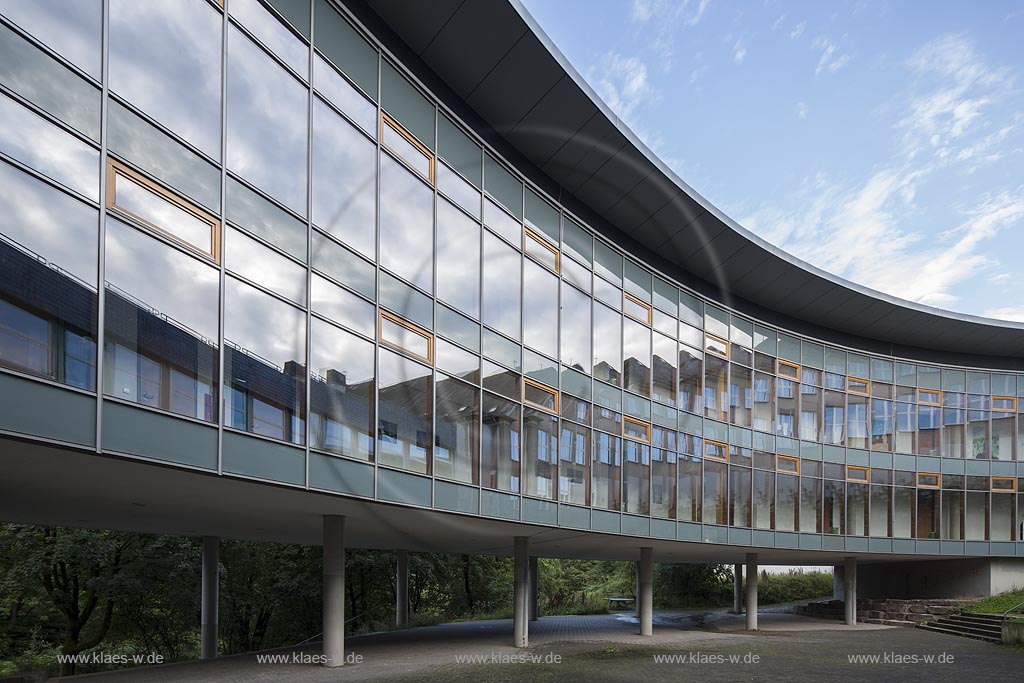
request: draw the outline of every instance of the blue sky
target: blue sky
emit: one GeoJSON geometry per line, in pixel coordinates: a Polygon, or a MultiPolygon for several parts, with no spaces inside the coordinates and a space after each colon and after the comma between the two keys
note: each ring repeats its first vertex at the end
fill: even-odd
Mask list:
{"type": "Polygon", "coordinates": [[[523,0],[527,8],[580,73],[641,139],[691,186],[747,228],[802,259],[861,284],[914,301],[972,314],[1024,321],[1024,49],[1024,2],[926,2],[861,0],[854,2],[725,2],[721,0],[523,0]]]}

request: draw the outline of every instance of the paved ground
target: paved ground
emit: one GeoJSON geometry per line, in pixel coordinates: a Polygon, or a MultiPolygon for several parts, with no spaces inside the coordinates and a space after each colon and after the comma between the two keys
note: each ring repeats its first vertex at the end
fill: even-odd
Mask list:
{"type": "Polygon", "coordinates": [[[511,647],[511,621],[503,620],[458,623],[349,638],[346,644],[349,657],[361,657],[358,663],[331,670],[315,664],[294,663],[293,659],[320,655],[319,646],[271,651],[261,654],[282,656],[287,662],[259,663],[255,654],[76,677],[89,683],[237,683],[287,681],[310,683],[379,681],[449,683],[514,683],[518,681],[672,681],[697,677],[704,683],[715,681],[888,681],[938,683],[942,681],[1021,682],[1024,678],[1024,651],[916,629],[863,625],[848,627],[840,623],[781,613],[760,614],[760,632],[745,632],[743,617],[719,612],[657,612],[653,637],[638,637],[635,617],[626,614],[544,618],[530,625],[530,648],[521,651],[511,647]],[[879,663],[851,663],[850,655],[878,656],[879,663]]]}

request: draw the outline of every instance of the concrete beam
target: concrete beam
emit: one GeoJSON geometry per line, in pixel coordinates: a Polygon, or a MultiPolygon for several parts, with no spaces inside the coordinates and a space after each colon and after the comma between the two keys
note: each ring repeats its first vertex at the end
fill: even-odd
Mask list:
{"type": "Polygon", "coordinates": [[[219,545],[220,539],[216,537],[203,537],[201,555],[201,659],[211,659],[218,656],[219,618],[219,545]]]}
{"type": "Polygon", "coordinates": [[[640,560],[637,568],[638,588],[637,604],[640,629],[640,636],[649,636],[653,634],[653,547],[642,547],[640,551],[640,560]]]}
{"type": "Polygon", "coordinates": [[[741,614],[743,611],[743,565],[738,563],[733,566],[734,579],[733,614],[741,614]]]}
{"type": "Polygon", "coordinates": [[[756,553],[750,553],[746,555],[746,628],[749,630],[757,630],[758,626],[758,557],[756,553]]]}
{"type": "Polygon", "coordinates": [[[396,564],[396,626],[407,626],[409,622],[409,552],[406,550],[398,550],[396,564]]]}
{"type": "Polygon", "coordinates": [[[335,667],[344,665],[345,586],[345,517],[334,515],[324,515],[323,520],[322,540],[323,546],[323,652],[325,658],[324,666],[335,667]]]}
{"type": "Polygon", "coordinates": [[[513,634],[514,646],[522,648],[528,647],[529,590],[529,537],[514,537],[513,561],[514,569],[514,597],[513,634]]]}
{"type": "Polygon", "coordinates": [[[845,623],[851,626],[857,624],[857,558],[848,556],[845,560],[844,572],[845,584],[845,623]]]}
{"type": "Polygon", "coordinates": [[[539,602],[539,558],[533,555],[529,560],[530,598],[530,621],[538,621],[540,617],[539,602]]]}

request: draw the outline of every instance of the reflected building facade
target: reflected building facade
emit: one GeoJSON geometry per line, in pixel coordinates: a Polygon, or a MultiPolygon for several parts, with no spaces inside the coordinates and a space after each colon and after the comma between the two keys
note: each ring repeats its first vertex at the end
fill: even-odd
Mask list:
{"type": "Polygon", "coordinates": [[[6,393],[41,387],[91,409],[104,438],[5,419],[4,432],[341,496],[379,498],[378,478],[423,483],[430,494],[398,502],[465,514],[661,539],[857,552],[1024,556],[1024,363],[980,365],[867,351],[838,337],[812,336],[728,304],[647,261],[631,239],[615,240],[533,181],[533,167],[522,169],[410,72],[348,8],[332,1],[85,0],[77,3],[0,1],[0,376],[6,393]],[[142,414],[169,435],[184,431],[213,446],[174,453],[117,436],[142,414]]]}

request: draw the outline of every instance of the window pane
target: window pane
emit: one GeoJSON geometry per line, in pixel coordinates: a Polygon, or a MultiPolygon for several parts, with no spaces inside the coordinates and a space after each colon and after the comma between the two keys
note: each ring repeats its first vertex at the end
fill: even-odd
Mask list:
{"type": "Polygon", "coordinates": [[[233,26],[229,29],[228,52],[227,155],[227,167],[303,216],[307,216],[307,116],[308,96],[305,88],[233,26]]]}
{"type": "Polygon", "coordinates": [[[380,341],[387,344],[431,362],[431,338],[415,330],[388,317],[382,315],[380,329],[380,341]]]}
{"type": "Polygon", "coordinates": [[[436,339],[435,344],[435,366],[459,378],[478,384],[480,380],[480,361],[479,357],[442,339],[436,339]]]}
{"type": "Polygon", "coordinates": [[[114,206],[207,255],[214,255],[218,245],[214,245],[215,229],[211,223],[186,210],[178,204],[168,200],[165,194],[130,177],[117,168],[108,182],[114,183],[114,206]]]}
{"type": "Polygon", "coordinates": [[[629,318],[623,318],[623,346],[624,388],[644,396],[650,396],[651,332],[649,328],[629,318]]]}
{"type": "Polygon", "coordinates": [[[425,179],[432,182],[432,173],[433,157],[415,144],[386,119],[382,125],[382,143],[425,179]]]}
{"type": "Polygon", "coordinates": [[[12,20],[40,41],[98,80],[101,72],[101,42],[102,0],[79,0],[73,3],[66,0],[1,0],[0,13],[12,20]]]}
{"type": "Polygon", "coordinates": [[[631,514],[646,515],[650,514],[650,446],[626,439],[623,443],[623,511],[631,514]]]}
{"type": "Polygon", "coordinates": [[[521,224],[514,218],[510,216],[489,198],[485,198],[484,205],[484,223],[493,230],[496,234],[500,235],[513,244],[518,244],[521,236],[522,230],[521,224]]]}
{"type": "Polygon", "coordinates": [[[374,347],[372,343],[322,321],[313,318],[311,330],[310,391],[311,412],[310,419],[310,447],[365,460],[371,460],[373,456],[374,347]]]}
{"type": "Polygon", "coordinates": [[[376,270],[373,264],[362,259],[352,252],[316,231],[313,231],[311,260],[313,268],[320,271],[369,298],[376,297],[376,270]]]}
{"type": "Polygon", "coordinates": [[[433,192],[402,166],[385,154],[381,154],[380,240],[381,244],[380,264],[396,274],[428,292],[433,289],[433,192]]]}
{"type": "Polygon", "coordinates": [[[370,338],[375,336],[375,326],[376,312],[373,304],[318,275],[312,276],[311,303],[312,310],[370,338]]]}
{"type": "Polygon", "coordinates": [[[437,207],[437,297],[467,315],[478,318],[480,307],[480,248],[481,230],[478,224],[446,201],[439,199],[437,207]]]}
{"type": "Polygon", "coordinates": [[[27,108],[4,96],[0,100],[0,118],[3,122],[0,132],[0,151],[95,201],[99,199],[99,152],[55,126],[27,108]]]}
{"type": "Polygon", "coordinates": [[[561,359],[564,364],[577,370],[589,374],[591,367],[591,304],[591,299],[571,286],[563,283],[561,287],[561,359]]]}
{"type": "Polygon", "coordinates": [[[559,502],[580,505],[587,505],[589,501],[589,486],[590,482],[589,471],[591,447],[591,437],[589,429],[564,421],[561,428],[560,449],[560,459],[558,465],[559,487],[559,502]]]}
{"type": "Polygon", "coordinates": [[[225,424],[231,427],[298,444],[305,443],[305,369],[306,315],[301,311],[229,276],[225,284],[225,424]]]}
{"type": "Polygon", "coordinates": [[[378,463],[424,474],[430,474],[431,433],[432,429],[432,382],[431,369],[385,349],[380,349],[378,416],[378,463]]]}
{"type": "Polygon", "coordinates": [[[621,343],[622,315],[616,311],[595,302],[593,309],[594,320],[593,333],[593,374],[595,378],[618,385],[621,372],[621,343]]]}
{"type": "Polygon", "coordinates": [[[226,186],[226,203],[227,219],[288,253],[301,261],[306,262],[307,229],[306,224],[261,196],[229,175],[226,186]]]}
{"type": "Polygon", "coordinates": [[[557,433],[559,420],[556,416],[530,408],[523,408],[523,427],[525,438],[524,461],[524,483],[523,494],[553,500],[555,493],[556,470],[558,448],[557,433]]]}
{"type": "Polygon", "coordinates": [[[519,492],[520,459],[519,434],[520,405],[485,392],[484,391],[482,405],[482,440],[480,478],[482,486],[510,492],[519,492]]]}
{"type": "Polygon", "coordinates": [[[438,375],[437,387],[435,432],[434,471],[435,476],[471,484],[477,484],[476,464],[478,460],[479,442],[479,391],[474,387],[457,380],[438,375]]]}
{"type": "Polygon", "coordinates": [[[438,163],[435,170],[438,189],[473,216],[479,219],[481,214],[480,193],[476,188],[452,170],[444,163],[438,163]]]}
{"type": "Polygon", "coordinates": [[[255,37],[301,76],[305,78],[308,71],[308,47],[257,0],[231,0],[229,7],[231,15],[250,31],[255,37]]]}
{"type": "Polygon", "coordinates": [[[483,322],[515,339],[520,339],[520,306],[521,256],[519,252],[505,244],[498,238],[485,232],[484,238],[483,281],[483,322]]]}
{"type": "Polygon", "coordinates": [[[306,305],[306,283],[307,271],[305,267],[277,253],[241,232],[232,228],[228,228],[225,237],[225,265],[227,269],[277,293],[302,306],[306,305]]]}
{"type": "Polygon", "coordinates": [[[110,0],[109,88],[216,160],[220,158],[222,20],[220,14],[203,0],[110,0]]]}
{"type": "Polygon", "coordinates": [[[97,211],[5,163],[0,162],[0,206],[5,207],[0,217],[0,365],[91,390],[95,388],[95,359],[97,259],[98,240],[97,211]],[[59,354],[52,342],[62,338],[71,342],[64,354],[59,354]]]}
{"type": "Polygon", "coordinates": [[[524,261],[523,340],[525,344],[551,357],[556,357],[558,352],[558,278],[541,266],[530,261],[524,261]]]}
{"type": "Polygon", "coordinates": [[[209,421],[216,420],[216,395],[218,379],[218,321],[219,271],[210,265],[171,247],[113,218],[108,218],[106,225],[105,371],[104,392],[111,396],[209,421]]]}
{"type": "Polygon", "coordinates": [[[594,443],[592,473],[592,506],[596,508],[619,511],[621,502],[621,460],[622,438],[601,432],[594,432],[594,443]]]}
{"type": "Polygon", "coordinates": [[[334,69],[334,67],[317,54],[314,59],[314,83],[316,90],[348,116],[371,136],[376,138],[377,122],[377,107],[371,102],[334,69]]]}

